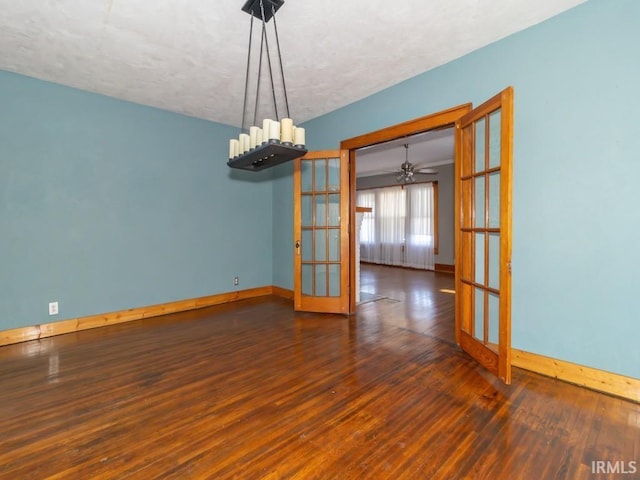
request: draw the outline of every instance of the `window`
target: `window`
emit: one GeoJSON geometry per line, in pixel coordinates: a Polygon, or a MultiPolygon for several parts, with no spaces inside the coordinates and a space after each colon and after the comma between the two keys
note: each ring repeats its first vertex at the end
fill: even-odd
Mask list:
{"type": "Polygon", "coordinates": [[[432,269],[434,265],[434,256],[436,244],[436,191],[434,182],[400,187],[387,187],[357,192],[357,205],[372,208],[372,212],[364,214],[360,234],[361,259],[368,262],[432,269]]]}

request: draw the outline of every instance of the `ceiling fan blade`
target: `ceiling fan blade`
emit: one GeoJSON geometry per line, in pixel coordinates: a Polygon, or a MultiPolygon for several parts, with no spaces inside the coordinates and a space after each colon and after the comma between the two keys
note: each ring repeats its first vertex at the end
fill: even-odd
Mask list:
{"type": "Polygon", "coordinates": [[[370,172],[362,173],[358,173],[358,176],[363,177],[375,176],[388,175],[396,175],[400,173],[399,170],[395,169],[397,170],[379,170],[370,172]]]}
{"type": "Polygon", "coordinates": [[[438,173],[436,169],[425,167],[423,168],[414,168],[414,173],[433,174],[434,174],[438,173]]]}

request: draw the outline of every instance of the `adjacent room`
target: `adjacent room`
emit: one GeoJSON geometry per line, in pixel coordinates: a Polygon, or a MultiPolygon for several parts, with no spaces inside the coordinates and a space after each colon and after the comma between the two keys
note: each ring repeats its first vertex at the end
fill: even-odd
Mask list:
{"type": "Polygon", "coordinates": [[[0,478],[221,478],[524,479],[637,478],[640,473],[640,308],[634,300],[640,224],[636,178],[640,175],[637,83],[640,3],[634,0],[442,1],[239,0],[147,3],[140,0],[95,2],[7,2],[0,12],[0,478]]]}

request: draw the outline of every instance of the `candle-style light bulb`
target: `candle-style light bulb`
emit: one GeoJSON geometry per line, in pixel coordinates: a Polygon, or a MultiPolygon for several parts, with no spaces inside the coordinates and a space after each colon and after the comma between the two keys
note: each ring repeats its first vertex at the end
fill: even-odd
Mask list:
{"type": "Polygon", "coordinates": [[[266,143],[271,138],[270,136],[272,119],[267,118],[263,120],[262,128],[263,134],[263,143],[266,143]]]}
{"type": "Polygon", "coordinates": [[[280,126],[280,122],[276,121],[272,121],[270,125],[270,129],[269,140],[271,142],[275,141],[279,142],[281,140],[280,133],[281,129],[280,126]]]}
{"type": "Polygon", "coordinates": [[[289,144],[293,143],[293,120],[290,118],[282,118],[281,121],[281,139],[282,143],[289,144]]]}
{"type": "Polygon", "coordinates": [[[257,144],[257,137],[258,127],[256,126],[251,126],[249,135],[250,137],[250,149],[252,149],[256,148],[257,144]]]}
{"type": "Polygon", "coordinates": [[[304,147],[306,139],[305,138],[305,129],[301,127],[297,127],[295,130],[295,134],[294,143],[295,146],[304,147]]]}
{"type": "Polygon", "coordinates": [[[229,144],[229,159],[231,159],[235,158],[238,154],[239,146],[239,140],[237,139],[230,139],[229,144]]]}
{"type": "Polygon", "coordinates": [[[249,147],[250,143],[249,135],[244,133],[239,134],[240,153],[241,155],[249,151],[249,147]]]}

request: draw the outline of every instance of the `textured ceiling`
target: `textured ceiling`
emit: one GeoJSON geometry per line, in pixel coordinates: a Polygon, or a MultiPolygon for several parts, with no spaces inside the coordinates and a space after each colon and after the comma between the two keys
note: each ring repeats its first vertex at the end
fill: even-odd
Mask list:
{"type": "MultiPolygon", "coordinates": [[[[250,16],[241,11],[243,0],[0,0],[0,69],[14,72],[127,100],[236,126],[240,126],[250,16]]],[[[292,117],[298,123],[316,117],[369,95],[555,15],[585,0],[395,0],[287,0],[277,16],[292,117]]]]}

